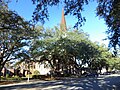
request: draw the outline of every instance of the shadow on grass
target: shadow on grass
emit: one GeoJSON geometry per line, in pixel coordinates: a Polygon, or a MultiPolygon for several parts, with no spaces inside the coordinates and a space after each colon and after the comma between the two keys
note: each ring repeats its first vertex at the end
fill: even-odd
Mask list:
{"type": "Polygon", "coordinates": [[[22,89],[27,90],[31,90],[29,89],[34,90],[120,90],[120,76],[115,76],[115,77],[99,78],[71,78],[62,80],[46,81],[41,81],[37,82],[35,81],[32,83],[27,84],[26,82],[26,84],[16,85],[1,87],[0,86],[0,90],[24,90],[22,89]]]}

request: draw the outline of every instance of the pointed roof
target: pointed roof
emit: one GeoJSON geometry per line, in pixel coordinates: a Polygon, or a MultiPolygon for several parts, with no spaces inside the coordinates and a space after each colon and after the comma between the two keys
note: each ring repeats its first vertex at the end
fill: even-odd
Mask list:
{"type": "Polygon", "coordinates": [[[62,31],[66,31],[67,30],[65,17],[64,14],[64,9],[62,9],[62,16],[60,26],[60,30],[62,31]]]}

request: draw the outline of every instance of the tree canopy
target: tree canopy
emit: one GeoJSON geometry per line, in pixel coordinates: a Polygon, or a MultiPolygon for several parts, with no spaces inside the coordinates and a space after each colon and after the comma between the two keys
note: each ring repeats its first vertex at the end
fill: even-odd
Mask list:
{"type": "Polygon", "coordinates": [[[6,63],[6,62],[22,59],[28,58],[29,56],[27,51],[27,47],[30,45],[30,41],[34,38],[33,37],[35,38],[37,34],[35,34],[36,32],[32,29],[32,25],[27,21],[26,21],[20,16],[15,12],[14,11],[10,11],[7,7],[4,7],[4,3],[0,3],[1,4],[0,9],[1,9],[0,12],[0,73],[2,69],[6,63]],[[2,6],[3,4],[3,8],[2,6]]]}
{"type": "MultiPolygon", "coordinates": [[[[88,34],[87,34],[80,30],[70,31],[69,30],[65,32],[60,31],[58,27],[56,27],[52,29],[45,29],[42,27],[36,27],[34,28],[30,22],[26,21],[14,11],[9,10],[6,3],[2,2],[0,2],[0,53],[0,72],[4,66],[6,62],[13,60],[17,60],[22,59],[24,60],[28,58],[39,62],[48,61],[51,66],[52,67],[56,70],[60,70],[61,68],[66,69],[70,69],[68,68],[74,67],[78,69],[82,69],[83,65],[87,64],[90,69],[93,70],[101,70],[104,66],[106,67],[117,68],[119,67],[118,62],[119,64],[119,58],[114,58],[112,57],[112,53],[105,47],[96,43],[91,42],[89,39],[88,34]],[[113,59],[117,61],[113,62],[112,61],[113,59]]],[[[35,10],[33,13],[33,18],[34,22],[36,22],[40,21],[45,24],[45,22],[46,17],[48,20],[49,16],[48,7],[57,5],[61,2],[64,3],[65,15],[71,14],[72,15],[77,17],[78,21],[75,26],[76,27],[80,25],[80,27],[85,20],[81,13],[84,5],[89,3],[90,0],[65,0],[61,1],[57,0],[32,0],[33,4],[37,5],[36,6],[35,10]]],[[[120,8],[120,1],[118,0],[98,0],[97,15],[103,18],[108,26],[108,38],[110,41],[110,47],[114,47],[115,49],[120,46],[120,14],[119,16],[120,8]]]]}
{"type": "Polygon", "coordinates": [[[91,42],[88,38],[89,38],[88,34],[87,34],[80,30],[81,31],[75,30],[76,31],[71,31],[67,30],[66,32],[60,31],[59,28],[55,27],[54,29],[49,29],[45,31],[42,32],[42,36],[40,36],[40,38],[33,41],[33,44],[30,49],[31,51],[31,57],[32,57],[34,61],[41,62],[48,61],[51,67],[55,70],[60,71],[62,67],[63,68],[62,72],[63,71],[67,69],[70,69],[70,67],[75,68],[80,70],[77,71],[82,70],[86,64],[87,64],[90,70],[101,70],[103,67],[108,68],[111,64],[107,62],[112,58],[112,54],[113,53],[109,52],[108,48],[103,45],[99,45],[96,43],[91,42]]]}
{"type": "MultiPolygon", "coordinates": [[[[34,5],[36,5],[35,9],[33,13],[33,20],[35,23],[39,21],[42,23],[45,23],[45,20],[48,19],[49,19],[49,13],[48,8],[54,6],[58,6],[61,2],[64,5],[65,15],[69,15],[68,14],[75,16],[78,20],[75,25],[74,27],[79,27],[79,25],[82,26],[82,23],[86,20],[84,16],[82,16],[82,12],[84,9],[84,5],[90,4],[89,3],[90,1],[94,1],[92,0],[61,0],[63,1],[57,0],[30,0],[32,1],[34,5]]],[[[118,0],[93,0],[97,2],[98,6],[96,8],[96,12],[97,16],[98,16],[104,19],[105,20],[107,27],[108,25],[108,30],[106,30],[106,32],[108,36],[107,38],[110,42],[109,43],[109,47],[112,48],[113,46],[116,52],[116,49],[120,47],[120,1],[118,0]]],[[[15,1],[19,1],[21,0],[17,0],[15,1]]],[[[1,0],[2,3],[3,0],[1,0]]]]}
{"type": "MultiPolygon", "coordinates": [[[[114,47],[114,48],[116,51],[116,47],[120,47],[120,1],[118,0],[94,0],[95,1],[99,4],[98,5],[96,8],[96,13],[97,15],[105,20],[107,27],[108,25],[108,30],[106,31],[108,35],[108,39],[110,40],[109,47],[114,47]]],[[[81,26],[83,21],[85,21],[85,17],[83,15],[82,17],[82,12],[84,8],[84,5],[89,4],[90,1],[93,1],[91,0],[61,0],[63,1],[57,0],[32,0],[33,4],[37,5],[36,6],[35,11],[33,13],[33,20],[36,21],[41,21],[43,23],[46,21],[44,20],[49,18],[49,13],[48,8],[54,6],[58,6],[60,2],[61,3],[64,5],[65,13],[65,15],[71,14],[71,15],[75,16],[78,20],[75,25],[75,27],[81,26]]]]}

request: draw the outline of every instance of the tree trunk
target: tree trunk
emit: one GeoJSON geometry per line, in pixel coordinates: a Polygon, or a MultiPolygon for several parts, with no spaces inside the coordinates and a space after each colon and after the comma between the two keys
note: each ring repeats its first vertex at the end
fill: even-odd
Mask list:
{"type": "Polygon", "coordinates": [[[1,81],[2,72],[2,68],[0,64],[0,79],[1,81]]]}
{"type": "Polygon", "coordinates": [[[6,62],[7,61],[1,62],[4,60],[0,60],[1,61],[0,64],[0,79],[1,81],[2,71],[2,70],[6,62]]]}

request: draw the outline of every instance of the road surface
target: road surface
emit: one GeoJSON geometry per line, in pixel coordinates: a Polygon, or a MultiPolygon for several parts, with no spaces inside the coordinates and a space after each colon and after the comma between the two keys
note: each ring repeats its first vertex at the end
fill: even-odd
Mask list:
{"type": "Polygon", "coordinates": [[[89,77],[85,78],[67,78],[63,80],[59,80],[47,81],[33,81],[28,83],[28,82],[21,83],[17,84],[5,85],[0,86],[0,90],[120,90],[120,75],[113,75],[109,76],[107,75],[103,75],[105,76],[101,76],[96,78],[89,77]]]}

